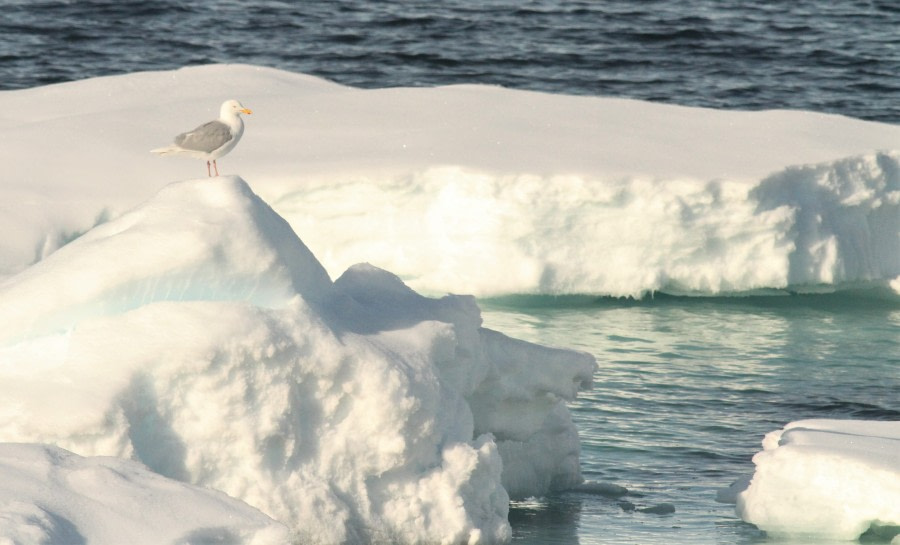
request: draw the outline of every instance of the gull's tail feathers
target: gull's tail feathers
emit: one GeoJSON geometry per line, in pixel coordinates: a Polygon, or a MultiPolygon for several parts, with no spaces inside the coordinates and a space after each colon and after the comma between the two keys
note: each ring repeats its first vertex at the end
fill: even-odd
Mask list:
{"type": "Polygon", "coordinates": [[[183,151],[182,149],[176,146],[172,145],[167,147],[157,148],[149,151],[151,153],[164,156],[166,155],[177,154],[183,151]]]}

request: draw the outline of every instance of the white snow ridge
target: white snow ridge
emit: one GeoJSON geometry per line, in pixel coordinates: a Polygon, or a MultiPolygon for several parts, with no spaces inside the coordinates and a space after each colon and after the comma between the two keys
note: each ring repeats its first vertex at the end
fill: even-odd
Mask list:
{"type": "Polygon", "coordinates": [[[369,265],[356,265],[334,282],[288,225],[237,176],[172,183],[147,202],[85,234],[0,285],[0,441],[33,445],[0,444],[0,543],[331,543],[489,543],[509,540],[508,497],[540,494],[579,483],[579,443],[565,403],[591,384],[595,361],[588,354],[536,346],[481,328],[480,312],[471,296],[426,299],[405,286],[395,275],[369,265]]]}

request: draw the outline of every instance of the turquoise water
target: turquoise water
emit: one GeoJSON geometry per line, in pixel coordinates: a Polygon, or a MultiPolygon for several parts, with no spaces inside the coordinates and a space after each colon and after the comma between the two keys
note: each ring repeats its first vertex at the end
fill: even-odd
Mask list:
{"type": "Polygon", "coordinates": [[[538,343],[576,348],[594,354],[599,364],[594,387],[571,405],[582,440],[582,469],[585,479],[626,486],[630,494],[620,498],[573,492],[515,503],[510,514],[515,543],[617,544],[650,543],[768,543],[766,535],[736,517],[733,506],[715,502],[716,491],[753,472],[752,455],[760,449],[761,436],[794,420],[810,418],[900,419],[900,303],[845,295],[699,299],[662,297],[641,301],[590,298],[516,297],[481,301],[485,326],[538,343]],[[676,513],[658,516],[638,510],[670,502],[676,513]]]}

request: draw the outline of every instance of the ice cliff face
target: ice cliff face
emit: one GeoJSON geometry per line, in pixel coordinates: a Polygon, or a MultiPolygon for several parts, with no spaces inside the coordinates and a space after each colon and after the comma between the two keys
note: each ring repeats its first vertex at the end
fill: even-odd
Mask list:
{"type": "Polygon", "coordinates": [[[884,152],[849,158],[830,163],[792,167],[764,179],[750,196],[758,202],[757,213],[783,212],[785,219],[779,246],[785,248],[782,285],[797,287],[829,286],[832,290],[841,285],[890,285],[899,294],[900,282],[900,154],[884,152]]]}
{"type": "Polygon", "coordinates": [[[309,243],[329,250],[326,266],[348,262],[356,254],[369,256],[406,279],[416,289],[451,287],[480,295],[520,293],[567,294],[573,293],[639,297],[655,292],[708,296],[744,295],[762,291],[776,292],[834,291],[870,288],[895,299],[900,281],[900,152],[874,152],[821,163],[793,165],[756,179],[629,176],[493,174],[464,168],[437,167],[396,179],[318,180],[277,201],[276,207],[291,223],[310,227],[309,243]],[[379,203],[378,214],[370,213],[371,202],[379,203]],[[376,221],[390,228],[375,228],[376,221]]]}
{"type": "Polygon", "coordinates": [[[586,354],[536,346],[481,328],[480,313],[472,298],[455,295],[433,300],[414,293],[392,274],[368,265],[354,266],[333,283],[317,260],[282,219],[236,176],[172,184],[142,206],[92,230],[0,286],[0,442],[52,443],[82,455],[109,455],[136,459],[163,476],[222,490],[286,524],[301,542],[496,542],[509,538],[508,497],[538,494],[579,483],[578,439],[564,403],[591,384],[595,361],[586,354]]]}

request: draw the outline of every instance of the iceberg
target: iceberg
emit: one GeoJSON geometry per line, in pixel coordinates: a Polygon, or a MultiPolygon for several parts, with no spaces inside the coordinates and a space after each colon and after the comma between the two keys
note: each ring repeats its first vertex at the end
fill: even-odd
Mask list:
{"type": "Polygon", "coordinates": [[[240,172],[266,201],[299,232],[333,278],[360,261],[393,272],[421,294],[466,293],[482,296],[579,293],[637,297],[654,292],[700,295],[870,290],[895,298],[900,288],[900,126],[800,111],[720,111],[603,97],[574,97],[473,85],[434,88],[354,89],[304,75],[245,65],[213,65],[108,77],[0,93],[1,230],[0,277],[15,274],[95,226],[145,201],[167,181],[205,175],[203,167],[188,159],[161,160],[146,153],[180,126],[212,117],[223,98],[237,97],[254,110],[240,146],[222,162],[223,172],[240,172]],[[208,89],[222,89],[228,96],[208,97],[208,89]]]}
{"type": "MultiPolygon", "coordinates": [[[[0,398],[0,454],[11,452],[13,466],[0,456],[0,473],[14,476],[0,481],[0,496],[18,499],[0,505],[0,519],[11,540],[35,530],[43,541],[56,542],[59,535],[95,536],[106,515],[83,513],[93,505],[101,512],[108,504],[79,499],[101,492],[104,473],[128,500],[151,495],[155,504],[184,502],[202,486],[238,499],[220,509],[241,514],[232,527],[206,526],[200,518],[172,528],[172,543],[201,528],[240,543],[264,543],[289,531],[292,541],[303,543],[491,543],[509,540],[509,498],[538,495],[580,484],[578,436],[565,404],[591,385],[596,364],[589,354],[534,345],[482,328],[480,312],[472,296],[423,297],[396,276],[366,263],[352,267],[334,282],[290,226],[236,175],[171,183],[146,202],[98,226],[23,271],[0,282],[0,398]],[[58,474],[43,493],[72,500],[46,505],[40,493],[26,490],[14,462],[30,450],[39,460],[23,469],[31,474],[58,474]],[[77,488],[74,475],[84,475],[93,492],[77,488]]],[[[100,540],[135,542],[124,529],[100,540]]],[[[131,532],[138,533],[169,512],[162,512],[131,532]]],[[[140,538],[145,543],[164,538],[153,532],[140,538]]]]}
{"type": "MultiPolygon", "coordinates": [[[[890,536],[900,532],[900,422],[839,420],[803,420],[794,422],[765,436],[762,450],[753,457],[756,469],[751,479],[738,485],[735,498],[738,516],[773,536],[823,540],[855,540],[868,531],[890,536]]],[[[894,542],[900,542],[900,537],[895,537],[894,542]]]]}

